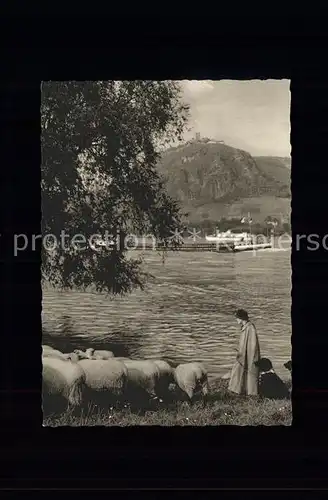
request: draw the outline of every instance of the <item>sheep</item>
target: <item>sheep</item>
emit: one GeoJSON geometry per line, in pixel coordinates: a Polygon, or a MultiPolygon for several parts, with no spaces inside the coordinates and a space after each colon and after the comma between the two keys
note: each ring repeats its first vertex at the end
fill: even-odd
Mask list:
{"type": "Polygon", "coordinates": [[[43,345],[42,348],[42,356],[46,357],[51,356],[49,357],[53,357],[57,356],[60,357],[64,354],[62,352],[51,347],[46,345],[43,345]]]}
{"type": "Polygon", "coordinates": [[[74,350],[74,353],[78,355],[80,359],[106,360],[111,359],[115,356],[114,355],[111,351],[105,350],[96,350],[92,348],[88,348],[84,353],[83,351],[78,349],[74,350]]]}
{"type": "Polygon", "coordinates": [[[180,389],[187,395],[190,403],[193,403],[195,394],[200,390],[202,392],[204,405],[205,404],[205,400],[209,392],[209,386],[208,381],[207,372],[203,365],[197,362],[181,364],[176,367],[174,371],[174,376],[175,382],[180,389]]]}
{"type": "MultiPolygon", "coordinates": [[[[173,368],[166,361],[160,360],[132,360],[131,358],[123,357],[116,358],[117,359],[124,362],[128,361],[127,366],[136,366],[137,368],[141,367],[140,363],[147,363],[147,372],[149,367],[152,373],[154,369],[153,363],[157,366],[159,372],[156,376],[157,379],[154,384],[154,390],[150,389],[150,394],[153,399],[157,399],[159,396],[159,401],[163,402],[161,398],[167,398],[169,394],[169,387],[170,383],[174,383],[174,375],[173,368]],[[148,363],[150,361],[150,366],[148,363]]],[[[140,386],[144,385],[140,378],[140,382],[130,382],[132,384],[140,386]]]]}
{"type": "Polygon", "coordinates": [[[69,361],[74,362],[72,363],[76,363],[78,362],[80,358],[79,357],[76,353],[72,352],[73,353],[64,354],[64,358],[65,358],[69,361]]]}
{"type": "Polygon", "coordinates": [[[156,401],[158,400],[158,392],[160,377],[160,370],[154,362],[147,360],[135,360],[127,359],[123,361],[128,371],[127,376],[128,380],[127,385],[127,390],[126,394],[128,402],[140,407],[140,404],[145,402],[156,401]]]}
{"type": "Polygon", "coordinates": [[[86,378],[83,369],[76,364],[68,362],[58,358],[45,356],[42,360],[43,364],[42,381],[43,403],[44,413],[48,414],[51,410],[56,412],[68,407],[77,408],[82,404],[86,378]]]}
{"type": "Polygon", "coordinates": [[[63,360],[67,358],[61,351],[55,349],[48,346],[42,346],[42,356],[45,357],[55,357],[59,359],[63,359],[63,360]]]}
{"type": "Polygon", "coordinates": [[[86,353],[83,351],[79,349],[74,349],[73,353],[77,356],[79,360],[84,359],[89,359],[86,353]]]}
{"type": "Polygon", "coordinates": [[[79,349],[74,349],[73,353],[77,356],[79,360],[84,359],[88,359],[87,354],[83,351],[79,349]]]}
{"type": "Polygon", "coordinates": [[[45,359],[47,357],[60,359],[64,361],[69,361],[76,362],[79,360],[79,356],[73,352],[74,353],[62,353],[61,351],[53,349],[54,348],[44,349],[44,345],[42,355],[45,359]]]}
{"type": "Polygon", "coordinates": [[[46,345],[42,345],[42,348],[43,352],[48,351],[54,350],[54,348],[50,346],[46,345]]]}
{"type": "Polygon", "coordinates": [[[106,350],[96,350],[92,348],[88,348],[86,351],[86,354],[89,359],[106,360],[113,358],[114,356],[113,352],[106,350]]]}
{"type": "Polygon", "coordinates": [[[114,359],[104,360],[82,359],[77,364],[83,369],[86,376],[86,384],[88,396],[91,402],[107,407],[114,403],[119,402],[125,392],[127,380],[127,369],[123,363],[114,359]]]}

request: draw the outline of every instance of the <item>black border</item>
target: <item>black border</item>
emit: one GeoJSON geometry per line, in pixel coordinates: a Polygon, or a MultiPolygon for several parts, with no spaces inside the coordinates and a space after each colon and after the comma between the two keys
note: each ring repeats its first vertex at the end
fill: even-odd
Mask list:
{"type": "Polygon", "coordinates": [[[326,476],[323,462],[326,433],[325,379],[327,374],[325,363],[327,327],[324,317],[327,251],[309,252],[303,248],[292,255],[293,273],[293,412],[293,428],[151,428],[45,429],[41,427],[42,417],[40,406],[41,370],[41,320],[40,257],[37,252],[25,252],[14,259],[11,246],[13,233],[40,233],[40,79],[178,78],[211,79],[292,78],[292,217],[293,233],[324,233],[327,171],[325,152],[328,96],[321,69],[325,61],[324,38],[286,37],[286,31],[277,36],[241,38],[243,20],[234,21],[234,36],[220,23],[220,38],[208,35],[208,28],[178,26],[175,37],[165,38],[165,23],[154,29],[158,36],[145,40],[131,38],[126,46],[115,36],[109,37],[107,46],[73,49],[66,46],[59,49],[58,42],[41,49],[13,44],[6,60],[2,107],[1,224],[0,248],[2,277],[1,380],[1,438],[2,448],[0,488],[14,485],[27,488],[35,485],[46,488],[56,480],[56,487],[67,486],[69,478],[72,484],[81,486],[132,487],[241,487],[258,486],[292,487],[302,479],[302,486],[324,486],[319,479],[326,476]],[[292,458],[296,466],[293,471],[290,464],[292,458]]]}

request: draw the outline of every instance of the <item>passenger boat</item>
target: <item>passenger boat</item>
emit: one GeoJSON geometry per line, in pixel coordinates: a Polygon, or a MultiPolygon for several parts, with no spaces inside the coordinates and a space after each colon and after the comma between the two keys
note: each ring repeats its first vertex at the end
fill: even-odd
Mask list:
{"type": "Polygon", "coordinates": [[[250,233],[245,232],[239,233],[234,233],[229,230],[225,232],[219,232],[219,230],[215,236],[204,236],[208,242],[215,243],[219,248],[230,247],[231,251],[236,252],[251,250],[256,250],[263,249],[272,248],[272,244],[271,241],[257,243],[254,236],[250,233]]]}
{"type": "Polygon", "coordinates": [[[216,235],[205,236],[205,239],[210,242],[226,244],[233,244],[234,246],[239,245],[243,245],[252,244],[253,240],[251,235],[246,232],[238,233],[234,233],[229,230],[225,232],[219,232],[218,230],[216,235]]]}

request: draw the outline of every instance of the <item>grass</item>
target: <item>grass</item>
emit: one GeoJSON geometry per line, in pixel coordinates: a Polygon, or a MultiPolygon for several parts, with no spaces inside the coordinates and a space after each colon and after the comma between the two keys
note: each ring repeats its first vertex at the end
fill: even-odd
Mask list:
{"type": "Polygon", "coordinates": [[[219,379],[211,383],[211,394],[207,405],[204,409],[201,402],[197,402],[191,407],[184,402],[178,402],[168,407],[159,409],[155,411],[147,411],[143,414],[134,412],[128,408],[121,410],[111,409],[107,411],[94,407],[76,417],[69,411],[57,416],[51,416],[44,419],[44,426],[136,426],[145,425],[168,426],[197,426],[220,425],[254,426],[261,425],[269,426],[276,425],[292,425],[292,409],[290,400],[272,400],[256,398],[250,398],[234,395],[227,391],[227,382],[219,379]]]}

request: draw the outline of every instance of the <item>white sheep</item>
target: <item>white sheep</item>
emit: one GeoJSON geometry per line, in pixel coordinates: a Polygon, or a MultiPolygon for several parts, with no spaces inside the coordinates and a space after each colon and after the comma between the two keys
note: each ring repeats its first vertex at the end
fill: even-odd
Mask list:
{"type": "Polygon", "coordinates": [[[84,353],[83,351],[78,349],[74,350],[74,353],[79,356],[79,359],[84,359],[103,360],[107,360],[113,358],[114,356],[113,352],[106,350],[96,350],[92,348],[88,348],[84,353]]]}
{"type": "Polygon", "coordinates": [[[137,375],[137,372],[131,372],[131,385],[134,385],[134,391],[136,386],[138,386],[146,390],[152,398],[157,399],[158,396],[161,403],[163,398],[166,398],[169,393],[169,387],[170,383],[174,383],[174,370],[165,360],[132,360],[131,358],[123,357],[116,358],[117,359],[124,362],[129,361],[125,365],[132,370],[132,368],[141,369],[142,373],[137,375]],[[154,363],[158,369],[158,373],[154,368],[154,363]],[[152,382],[149,381],[149,377],[151,381],[154,373],[154,378],[152,382]]]}
{"type": "Polygon", "coordinates": [[[107,406],[120,400],[123,396],[125,392],[127,380],[127,369],[123,363],[114,359],[104,360],[82,359],[77,363],[83,370],[85,374],[88,397],[91,402],[98,403],[103,406],[107,406]]]}
{"type": "Polygon", "coordinates": [[[79,349],[74,349],[73,353],[77,356],[79,360],[84,359],[88,359],[88,358],[87,354],[83,351],[79,349]]]}
{"type": "Polygon", "coordinates": [[[69,361],[76,362],[79,360],[79,356],[73,352],[74,353],[62,353],[61,351],[53,349],[54,348],[46,348],[49,346],[43,346],[43,350],[42,355],[44,358],[48,357],[60,359],[64,361],[69,361]]]}
{"type": "Polygon", "coordinates": [[[54,357],[59,359],[63,359],[63,360],[67,358],[62,352],[56,349],[52,348],[48,346],[42,346],[42,356],[45,357],[54,357]]]}
{"type": "Polygon", "coordinates": [[[76,363],[80,360],[78,359],[80,359],[78,355],[73,352],[71,353],[64,354],[64,359],[68,359],[66,360],[76,363]]]}
{"type": "Polygon", "coordinates": [[[188,397],[190,402],[193,402],[193,399],[196,393],[200,391],[202,392],[204,399],[209,394],[209,388],[207,372],[204,366],[201,363],[195,362],[178,365],[174,371],[174,377],[175,381],[178,386],[188,397]]]}
{"type": "Polygon", "coordinates": [[[112,351],[106,350],[96,350],[92,348],[90,348],[86,350],[86,353],[89,359],[107,360],[115,357],[112,351]]]}
{"type": "Polygon", "coordinates": [[[42,345],[42,348],[43,352],[47,351],[54,350],[54,348],[50,346],[46,345],[42,345]]]}
{"type": "Polygon", "coordinates": [[[70,363],[64,360],[54,357],[46,356],[42,358],[43,366],[42,376],[43,402],[45,413],[49,413],[49,410],[59,411],[62,404],[76,408],[82,404],[82,401],[86,378],[84,372],[81,367],[74,363],[70,363]],[[57,402],[58,408],[55,407],[57,402]]]}
{"type": "Polygon", "coordinates": [[[42,348],[42,356],[50,356],[55,357],[56,355],[60,357],[60,356],[64,354],[62,352],[51,347],[52,346],[43,345],[42,348]]]}
{"type": "Polygon", "coordinates": [[[128,400],[134,402],[143,400],[144,398],[156,400],[158,397],[158,386],[160,378],[160,371],[154,362],[147,360],[134,360],[128,359],[123,361],[128,371],[127,375],[128,379],[127,388],[127,394],[128,400]]]}

